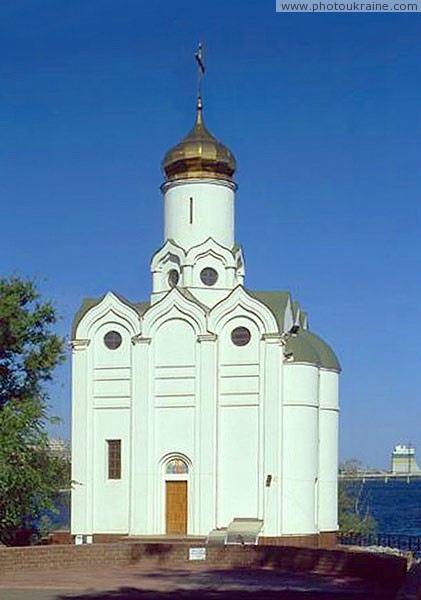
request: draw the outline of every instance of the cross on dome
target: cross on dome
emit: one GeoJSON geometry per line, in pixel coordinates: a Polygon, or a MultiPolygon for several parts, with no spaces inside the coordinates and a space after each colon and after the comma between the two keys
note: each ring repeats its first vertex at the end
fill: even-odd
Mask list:
{"type": "Polygon", "coordinates": [[[196,121],[191,131],[175,146],[167,152],[163,159],[162,166],[166,180],[170,181],[203,178],[232,180],[236,167],[235,157],[229,149],[209,132],[204,123],[203,116],[203,106],[201,92],[201,82],[205,69],[203,61],[203,48],[199,43],[199,50],[194,54],[199,66],[199,76],[196,121]]]}

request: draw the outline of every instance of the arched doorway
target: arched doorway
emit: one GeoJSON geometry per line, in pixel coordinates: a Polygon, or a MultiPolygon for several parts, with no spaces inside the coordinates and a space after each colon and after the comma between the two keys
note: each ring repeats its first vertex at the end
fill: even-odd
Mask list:
{"type": "Polygon", "coordinates": [[[182,458],[172,458],[165,464],[165,512],[166,534],[186,535],[188,526],[188,479],[189,469],[187,464],[182,458]]]}

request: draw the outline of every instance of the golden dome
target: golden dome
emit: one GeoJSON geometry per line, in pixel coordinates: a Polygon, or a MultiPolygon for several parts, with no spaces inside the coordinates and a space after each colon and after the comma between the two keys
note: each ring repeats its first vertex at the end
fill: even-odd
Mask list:
{"type": "Polygon", "coordinates": [[[167,181],[201,178],[211,178],[231,180],[236,168],[235,158],[229,149],[213,137],[204,124],[202,116],[202,104],[199,97],[197,107],[197,115],[195,125],[183,140],[166,153],[162,163],[162,167],[167,181]]]}

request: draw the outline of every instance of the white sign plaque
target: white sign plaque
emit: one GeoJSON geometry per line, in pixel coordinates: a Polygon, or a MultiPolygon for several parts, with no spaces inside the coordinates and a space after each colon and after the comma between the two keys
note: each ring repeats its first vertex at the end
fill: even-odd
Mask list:
{"type": "Polygon", "coordinates": [[[206,548],[204,547],[197,547],[193,548],[189,548],[189,560],[206,560],[206,548]]]}

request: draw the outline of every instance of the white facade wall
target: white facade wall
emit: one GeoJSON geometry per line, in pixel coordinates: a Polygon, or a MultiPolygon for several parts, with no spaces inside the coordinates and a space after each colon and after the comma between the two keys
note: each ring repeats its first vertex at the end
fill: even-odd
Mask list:
{"type": "Polygon", "coordinates": [[[172,182],[163,184],[164,200],[164,240],[172,239],[183,248],[188,249],[206,240],[210,237],[226,248],[232,248],[234,244],[234,200],[235,184],[221,180],[193,180],[172,182]],[[192,213],[190,207],[191,203],[190,198],[192,198],[192,213]]]}
{"type": "Polygon", "coordinates": [[[338,419],[339,415],[338,398],[338,373],[321,369],[320,373],[319,394],[320,403],[319,416],[319,485],[318,518],[320,531],[336,531],[338,527],[337,486],[338,460],[338,419]]]}
{"type": "Polygon", "coordinates": [[[73,342],[72,407],[72,478],[75,482],[72,492],[71,526],[73,534],[91,535],[95,532],[127,533],[129,529],[130,509],[131,447],[132,365],[132,338],[138,324],[138,318],[135,312],[119,302],[113,294],[107,294],[100,305],[94,308],[79,325],[78,339],[73,342]],[[108,475],[108,440],[121,439],[123,466],[123,477],[119,480],[109,480],[108,475]],[[115,350],[108,349],[104,343],[104,335],[110,331],[120,332],[122,340],[121,346],[115,350]],[[121,507],[116,516],[115,506],[121,507]]]}
{"type": "Polygon", "coordinates": [[[258,518],[264,521],[264,536],[303,535],[337,529],[336,503],[338,392],[336,373],[308,365],[283,363],[283,341],[266,314],[253,313],[251,308],[255,303],[240,291],[227,299],[227,305],[215,307],[215,316],[206,320],[205,313],[174,290],[162,303],[156,305],[141,325],[144,334],[135,336],[122,315],[105,311],[89,330],[88,337],[74,342],[73,451],[73,478],[79,482],[72,494],[72,532],[88,535],[95,533],[165,534],[165,463],[172,457],[182,457],[188,465],[188,535],[207,535],[214,527],[225,527],[236,517],[258,518]],[[122,440],[122,480],[107,480],[107,441],[111,439],[122,440]],[[252,340],[245,346],[235,346],[230,338],[232,330],[240,326],[249,328],[252,340]],[[104,334],[111,330],[118,331],[124,340],[118,350],[108,350],[103,343],[104,334]]]}
{"type": "Polygon", "coordinates": [[[193,512],[194,504],[191,475],[196,463],[195,438],[196,382],[196,337],[194,329],[186,319],[171,319],[160,324],[153,337],[151,348],[154,364],[154,419],[148,435],[151,436],[153,451],[151,455],[150,469],[154,493],[155,531],[165,534],[165,479],[164,468],[167,456],[175,455],[185,457],[190,465],[190,481],[188,481],[189,512],[188,517],[188,533],[193,533],[196,516],[193,512]]]}
{"type": "Polygon", "coordinates": [[[296,535],[314,533],[318,532],[317,521],[318,440],[318,367],[301,364],[284,364],[283,436],[282,463],[283,467],[282,478],[283,491],[282,506],[282,534],[296,535]]]}
{"type": "Polygon", "coordinates": [[[235,517],[258,517],[261,511],[260,491],[261,487],[261,461],[260,444],[261,440],[260,379],[260,332],[253,320],[238,316],[225,323],[219,335],[218,451],[217,510],[217,527],[227,526],[235,517]],[[251,333],[251,341],[245,346],[235,346],[232,342],[230,336],[233,329],[242,326],[247,327],[251,333]]]}
{"type": "Polygon", "coordinates": [[[124,533],[129,531],[129,488],[131,468],[130,453],[130,409],[118,409],[108,408],[94,411],[93,432],[94,443],[93,448],[93,479],[95,483],[93,489],[93,532],[124,533]],[[108,479],[108,453],[107,440],[121,439],[122,467],[122,479],[108,479]]]}
{"type": "Polygon", "coordinates": [[[131,396],[131,358],[132,348],[130,332],[117,320],[109,321],[100,325],[95,331],[88,351],[91,355],[90,378],[93,383],[92,447],[92,468],[94,485],[92,491],[93,519],[93,531],[100,531],[116,533],[129,531],[129,485],[131,469],[130,464],[130,418],[131,396]],[[123,472],[121,480],[108,480],[107,440],[120,439],[121,445],[123,472]],[[111,330],[118,332],[122,337],[121,346],[115,350],[108,349],[104,343],[104,335],[111,330]],[[120,507],[118,511],[110,509],[114,506],[120,507]]]}

